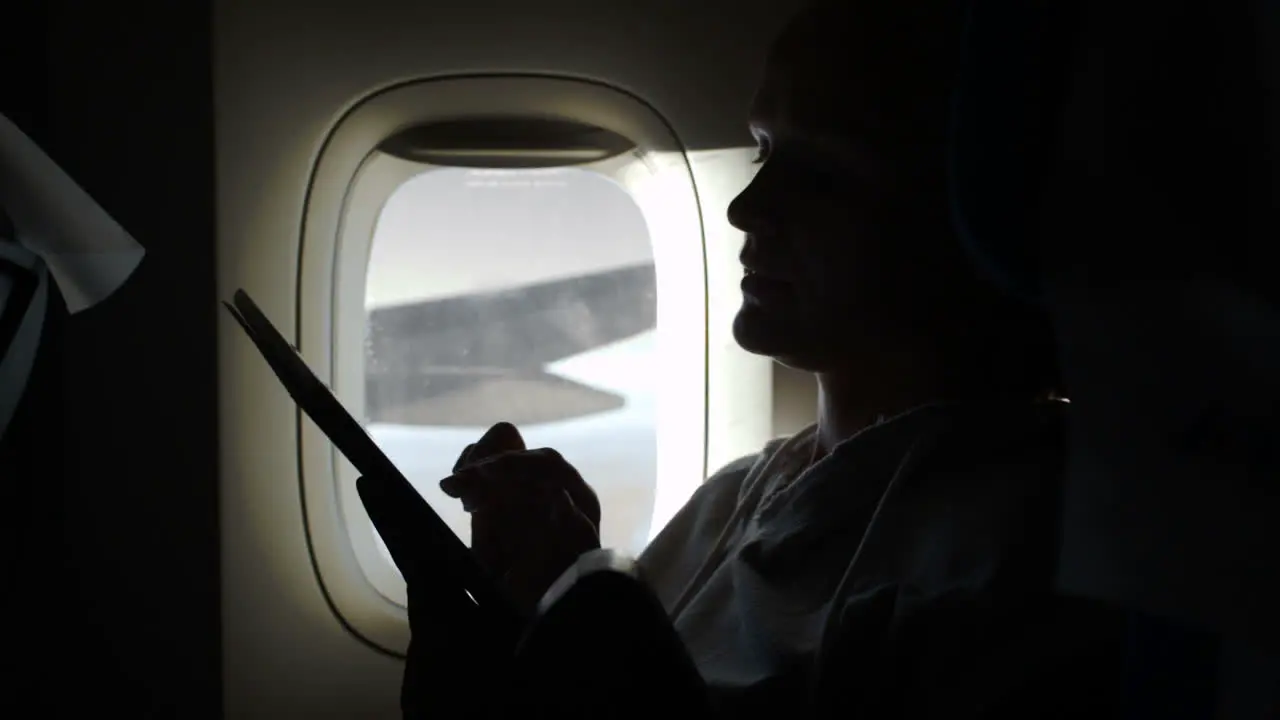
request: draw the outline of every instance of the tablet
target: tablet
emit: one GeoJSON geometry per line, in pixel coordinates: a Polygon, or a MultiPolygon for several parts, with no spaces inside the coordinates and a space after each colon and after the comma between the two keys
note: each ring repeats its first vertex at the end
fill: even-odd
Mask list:
{"type": "Polygon", "coordinates": [[[308,367],[296,349],[290,345],[243,290],[238,290],[230,303],[222,303],[240,324],[295,402],[363,477],[358,486],[363,504],[399,569],[422,590],[466,593],[492,622],[508,626],[518,622],[514,608],[473,556],[470,550],[417,492],[360,424],[308,367]],[[416,562],[429,567],[414,566],[416,562]]]}

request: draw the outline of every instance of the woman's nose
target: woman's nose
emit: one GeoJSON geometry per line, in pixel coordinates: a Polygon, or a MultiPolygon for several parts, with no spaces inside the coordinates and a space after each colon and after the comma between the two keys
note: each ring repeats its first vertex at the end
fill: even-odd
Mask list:
{"type": "Polygon", "coordinates": [[[766,184],[761,182],[763,170],[752,181],[728,206],[727,217],[728,221],[734,228],[749,234],[766,234],[770,232],[772,224],[768,188],[766,184]]]}

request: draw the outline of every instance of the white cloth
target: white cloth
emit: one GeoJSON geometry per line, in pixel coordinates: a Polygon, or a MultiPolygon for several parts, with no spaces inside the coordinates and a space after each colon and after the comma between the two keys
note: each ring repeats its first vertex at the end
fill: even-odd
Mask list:
{"type": "MultiPolygon", "coordinates": [[[[878,604],[889,587],[889,614],[908,612],[937,598],[981,592],[1022,542],[1032,543],[1023,531],[1036,503],[1059,480],[1060,460],[1039,441],[1054,436],[1025,412],[970,413],[931,405],[865,429],[808,469],[816,431],[812,426],[787,439],[771,441],[759,455],[741,459],[712,476],[639,558],[641,572],[664,604],[703,677],[721,702],[774,703],[779,693],[798,703],[814,666],[857,605],[878,604]],[[932,455],[942,436],[963,449],[959,466],[932,467],[921,477],[915,470],[932,455]]],[[[946,647],[944,663],[974,649],[946,647]]]]}
{"type": "Polygon", "coordinates": [[[14,239],[41,259],[64,296],[69,312],[77,313],[104,300],[124,283],[142,260],[144,251],[134,238],[123,228],[10,120],[0,114],[0,206],[16,227],[17,235],[14,239]]]}

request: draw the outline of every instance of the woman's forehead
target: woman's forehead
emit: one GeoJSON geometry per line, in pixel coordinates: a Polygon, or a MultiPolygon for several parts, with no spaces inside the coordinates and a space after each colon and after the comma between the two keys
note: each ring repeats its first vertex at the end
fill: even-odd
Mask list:
{"type": "Polygon", "coordinates": [[[821,0],[793,18],[772,46],[753,107],[751,119],[761,126],[774,126],[777,131],[840,133],[878,140],[903,140],[932,124],[950,94],[951,57],[961,26],[960,4],[943,0],[821,0]]]}
{"type": "Polygon", "coordinates": [[[811,68],[788,62],[784,64],[770,64],[752,102],[748,119],[753,130],[772,136],[777,135],[801,136],[812,135],[864,138],[876,136],[883,124],[879,116],[883,103],[877,102],[875,88],[869,83],[861,81],[856,72],[820,66],[811,68]]]}

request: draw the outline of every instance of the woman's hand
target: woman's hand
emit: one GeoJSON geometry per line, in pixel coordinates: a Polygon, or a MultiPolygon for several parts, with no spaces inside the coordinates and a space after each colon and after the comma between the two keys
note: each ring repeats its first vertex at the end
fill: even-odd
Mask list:
{"type": "Polygon", "coordinates": [[[600,505],[597,497],[577,471],[552,449],[527,450],[518,430],[506,422],[494,426],[474,445],[463,451],[452,475],[441,482],[441,489],[451,496],[461,500],[472,519],[472,551],[505,590],[520,610],[531,614],[548,587],[583,553],[599,548],[600,505]]]}
{"type": "MultiPolygon", "coordinates": [[[[440,484],[452,496],[462,500],[472,516],[473,553],[529,617],[550,584],[584,552],[598,547],[599,502],[573,468],[551,450],[527,451],[519,433],[511,424],[499,423],[463,451],[455,464],[454,474],[440,484]]],[[[405,718],[428,717],[445,705],[456,703],[458,693],[472,697],[472,712],[457,717],[488,717],[488,705],[481,699],[498,700],[509,681],[510,638],[497,638],[474,603],[462,594],[443,593],[428,573],[420,577],[416,566],[426,561],[412,544],[400,544],[395,560],[406,581],[411,639],[403,678],[401,703],[405,718]]],[[[396,528],[410,538],[417,519],[404,514],[405,499],[396,494],[396,487],[360,479],[357,485],[366,508],[381,518],[380,526],[396,528]]]]}

